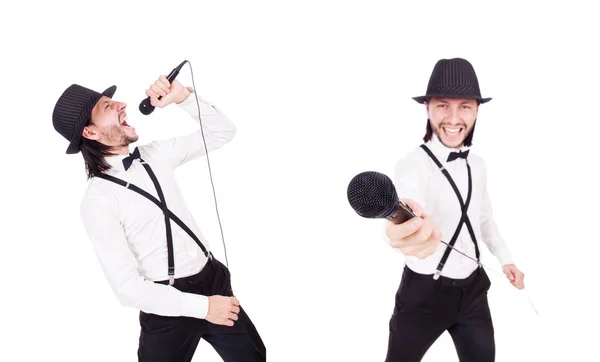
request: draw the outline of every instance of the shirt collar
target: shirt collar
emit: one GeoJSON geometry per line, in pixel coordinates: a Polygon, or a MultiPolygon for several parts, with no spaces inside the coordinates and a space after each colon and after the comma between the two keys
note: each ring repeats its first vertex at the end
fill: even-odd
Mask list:
{"type": "MultiPolygon", "coordinates": [[[[444,145],[434,133],[431,139],[426,144],[439,161],[443,163],[447,163],[448,156],[452,152],[457,152],[459,151],[464,152],[470,149],[470,147],[464,145],[460,148],[450,148],[444,145]]],[[[452,161],[455,162],[457,161],[452,161]]]]}
{"type": "Polygon", "coordinates": [[[118,171],[125,171],[125,169],[123,163],[123,159],[130,155],[134,148],[130,145],[128,148],[128,154],[124,155],[120,155],[110,156],[104,158],[107,163],[111,166],[111,170],[118,171]]]}

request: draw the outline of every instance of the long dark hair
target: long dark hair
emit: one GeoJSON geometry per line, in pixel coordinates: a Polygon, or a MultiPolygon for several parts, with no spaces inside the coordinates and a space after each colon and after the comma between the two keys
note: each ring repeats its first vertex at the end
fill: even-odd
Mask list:
{"type": "Polygon", "coordinates": [[[91,140],[83,137],[80,147],[80,150],[84,160],[88,179],[96,176],[110,169],[111,167],[103,157],[114,155],[110,152],[112,147],[102,144],[95,140],[91,140]]]}

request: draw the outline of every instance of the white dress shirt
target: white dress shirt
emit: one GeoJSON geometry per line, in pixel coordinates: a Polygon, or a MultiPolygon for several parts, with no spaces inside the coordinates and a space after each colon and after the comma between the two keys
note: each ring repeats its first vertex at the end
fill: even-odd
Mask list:
{"type": "MultiPolygon", "coordinates": [[[[419,203],[438,225],[442,235],[442,240],[449,244],[461,217],[461,207],[457,196],[448,180],[439,168],[424,150],[419,147],[395,164],[394,183],[399,197],[412,199],[419,203]]],[[[506,244],[500,234],[493,217],[492,208],[487,189],[486,167],[482,158],[474,154],[471,149],[468,159],[472,174],[472,195],[467,214],[469,218],[480,249],[484,243],[502,266],[513,262],[506,244]]],[[[460,192],[464,203],[468,193],[468,172],[465,159],[460,158],[446,163],[449,153],[458,150],[446,148],[435,135],[426,145],[449,173],[460,192]]],[[[455,251],[451,251],[440,275],[447,277],[461,279],[470,275],[478,266],[475,262],[455,251]]],[[[447,246],[441,243],[436,252],[423,260],[413,256],[406,256],[406,265],[415,272],[423,274],[434,274],[447,246]]],[[[458,250],[476,259],[475,247],[465,223],[462,227],[454,247],[458,250]]],[[[463,147],[461,151],[466,151],[470,147],[463,147]]]]}
{"type": "MultiPolygon", "coordinates": [[[[179,291],[171,286],[153,283],[155,281],[168,279],[168,258],[164,214],[159,207],[138,193],[107,180],[95,177],[91,179],[81,204],[81,218],[97,254],[100,264],[111,287],[121,304],[139,309],[145,312],[167,316],[185,316],[204,319],[208,311],[208,297],[179,291]]],[[[201,130],[199,126],[197,131],[187,135],[152,142],[138,147],[141,156],[153,170],[161,186],[168,208],[186,224],[210,251],[209,246],[195,222],[176,183],[174,176],[175,168],[205,154],[201,130]]],[[[175,279],[198,273],[208,260],[195,241],[175,223],[171,220],[175,273],[175,279]]],[[[209,152],[222,146],[231,140],[237,131],[235,125],[217,108],[198,97],[200,101],[201,116],[207,148],[209,152]]],[[[126,172],[122,162],[126,155],[106,157],[107,162],[113,167],[105,173],[136,185],[160,200],[154,184],[138,158],[126,172]]],[[[196,99],[193,92],[179,106],[198,122],[196,99]]]]}

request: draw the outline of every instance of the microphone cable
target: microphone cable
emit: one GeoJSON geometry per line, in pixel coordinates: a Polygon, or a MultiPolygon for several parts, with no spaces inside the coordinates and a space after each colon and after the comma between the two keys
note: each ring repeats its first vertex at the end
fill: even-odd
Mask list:
{"type": "MultiPolygon", "coordinates": [[[[194,90],[194,94],[196,101],[198,116],[205,152],[211,185],[212,189],[215,208],[220,230],[224,252],[225,257],[226,265],[229,268],[227,252],[222,225],[219,212],[218,207],[216,192],[212,175],[212,171],[209,157],[209,153],[206,142],[202,120],[200,106],[195,84],[193,71],[191,63],[187,60],[184,61],[189,65],[192,79],[192,86],[194,90]]],[[[216,108],[212,104],[211,107],[216,108]]]]}
{"type": "MultiPolygon", "coordinates": [[[[226,245],[224,238],[224,235],[218,207],[217,199],[209,156],[209,152],[207,146],[204,131],[201,115],[200,104],[197,93],[195,84],[193,71],[191,63],[187,60],[183,61],[189,65],[192,79],[192,86],[194,90],[194,94],[196,101],[198,116],[205,152],[213,194],[214,203],[222,239],[223,246],[225,254],[226,265],[229,270],[226,245]]],[[[255,340],[249,334],[244,325],[245,321],[241,321],[238,317],[238,323],[244,333],[248,338],[258,353],[266,357],[262,352],[261,348],[258,347],[255,340]]],[[[231,285],[231,291],[233,296],[233,289],[231,285]]],[[[211,105],[212,108],[216,110],[215,106],[211,105]]],[[[242,307],[240,302],[240,312],[242,307]]],[[[230,279],[230,285],[232,284],[230,279]]],[[[244,310],[244,314],[247,315],[244,310]]]]}

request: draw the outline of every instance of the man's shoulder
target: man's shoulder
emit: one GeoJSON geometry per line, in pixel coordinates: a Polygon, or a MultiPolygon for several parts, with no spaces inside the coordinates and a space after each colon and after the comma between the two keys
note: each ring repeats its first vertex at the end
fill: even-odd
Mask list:
{"type": "Polygon", "coordinates": [[[106,204],[110,203],[111,199],[114,199],[114,192],[109,185],[112,181],[105,180],[99,177],[92,177],[89,181],[86,189],[81,199],[80,204],[81,209],[83,210],[90,207],[94,207],[94,205],[102,204],[106,204]]]}
{"type": "Polygon", "coordinates": [[[474,167],[479,168],[485,169],[486,165],[486,164],[483,158],[479,155],[473,152],[474,151],[470,149],[468,159],[469,160],[469,164],[474,167]]]}
{"type": "Polygon", "coordinates": [[[156,162],[167,161],[165,157],[167,150],[164,148],[172,144],[172,140],[177,137],[173,137],[163,140],[154,140],[137,146],[143,159],[156,162]]]}
{"type": "Polygon", "coordinates": [[[160,152],[161,145],[160,141],[156,140],[141,144],[137,146],[139,150],[142,157],[154,156],[160,152]]]}
{"type": "Polygon", "coordinates": [[[418,146],[397,161],[396,167],[415,167],[423,170],[427,170],[431,168],[431,161],[429,157],[425,151],[419,146],[418,146]]]}

